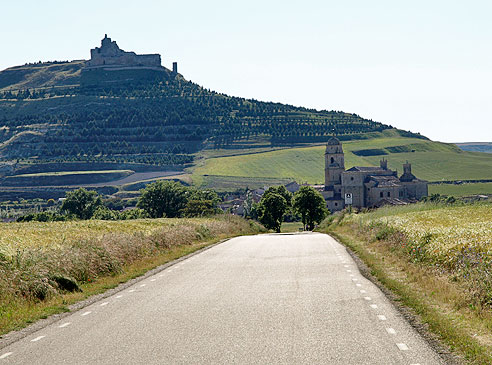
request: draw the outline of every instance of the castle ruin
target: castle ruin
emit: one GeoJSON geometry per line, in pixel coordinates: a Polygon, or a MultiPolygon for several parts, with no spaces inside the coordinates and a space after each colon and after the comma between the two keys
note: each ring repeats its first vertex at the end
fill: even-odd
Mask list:
{"type": "Polygon", "coordinates": [[[127,52],[119,48],[116,42],[111,40],[106,34],[104,38],[101,42],[101,47],[97,47],[91,50],[91,59],[86,62],[86,68],[140,68],[163,69],[161,62],[161,56],[158,54],[147,54],[139,55],[134,52],[127,52]]]}

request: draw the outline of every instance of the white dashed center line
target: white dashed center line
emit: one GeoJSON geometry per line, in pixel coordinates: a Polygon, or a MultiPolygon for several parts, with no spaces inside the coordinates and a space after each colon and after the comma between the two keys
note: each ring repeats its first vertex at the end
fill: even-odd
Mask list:
{"type": "Polygon", "coordinates": [[[384,321],[386,320],[386,317],[383,315],[379,315],[377,316],[379,320],[384,321]]]}
{"type": "Polygon", "coordinates": [[[408,346],[406,344],[402,343],[397,343],[397,347],[402,351],[405,351],[409,350],[408,346]]]}
{"type": "Polygon", "coordinates": [[[377,309],[379,307],[375,304],[371,304],[370,307],[374,309],[377,309]]]}
{"type": "Polygon", "coordinates": [[[351,273],[353,271],[349,270],[347,270],[345,271],[351,273]]]}
{"type": "Polygon", "coordinates": [[[348,265],[344,265],[345,269],[346,268],[350,267],[348,265]]]}
{"type": "Polygon", "coordinates": [[[389,334],[396,335],[396,331],[392,328],[386,328],[387,333],[389,334]]]}
{"type": "Polygon", "coordinates": [[[40,340],[45,337],[47,336],[39,336],[31,340],[31,342],[36,342],[40,340]]]}
{"type": "Polygon", "coordinates": [[[163,277],[165,275],[162,274],[158,276],[160,277],[159,278],[163,277]]]}
{"type": "Polygon", "coordinates": [[[362,289],[360,291],[361,294],[365,294],[366,292],[366,290],[362,289]]]}
{"type": "Polygon", "coordinates": [[[352,281],[357,281],[359,279],[353,278],[352,281]]]}
{"type": "Polygon", "coordinates": [[[91,313],[93,312],[90,311],[86,311],[88,312],[84,312],[81,316],[86,316],[90,314],[91,313]]]}
{"type": "Polygon", "coordinates": [[[157,280],[156,279],[152,279],[149,281],[153,282],[157,280]]]}
{"type": "Polygon", "coordinates": [[[122,295],[117,295],[116,298],[120,298],[124,296],[122,295]]]}
{"type": "Polygon", "coordinates": [[[147,285],[145,284],[141,284],[140,287],[145,287],[147,285]]]}
{"type": "Polygon", "coordinates": [[[4,359],[9,356],[13,354],[13,352],[8,352],[0,356],[0,359],[4,359]]]}
{"type": "Polygon", "coordinates": [[[60,328],[63,328],[68,326],[72,323],[69,322],[67,322],[62,324],[58,327],[60,328]]]}
{"type": "Polygon", "coordinates": [[[128,291],[131,293],[136,291],[134,290],[136,289],[132,289],[128,291]]]}
{"type": "Polygon", "coordinates": [[[105,306],[109,304],[109,302],[104,302],[99,305],[101,306],[105,306]]]}
{"type": "Polygon", "coordinates": [[[371,301],[371,297],[365,297],[363,298],[367,301],[371,301]]]}
{"type": "Polygon", "coordinates": [[[356,284],[357,287],[361,287],[363,285],[359,283],[356,284]]]}

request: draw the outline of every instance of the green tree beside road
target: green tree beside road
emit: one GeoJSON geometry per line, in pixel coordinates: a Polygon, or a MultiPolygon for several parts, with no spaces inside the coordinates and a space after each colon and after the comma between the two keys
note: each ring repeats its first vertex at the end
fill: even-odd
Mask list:
{"type": "Polygon", "coordinates": [[[291,206],[292,194],[286,190],[285,186],[277,186],[268,188],[263,195],[258,207],[258,219],[266,228],[274,230],[278,233],[280,232],[281,226],[284,216],[291,206]]]}
{"type": "Polygon", "coordinates": [[[303,186],[294,194],[293,209],[301,216],[305,231],[306,230],[313,230],[315,224],[319,224],[327,215],[329,213],[326,207],[326,203],[322,195],[312,187],[308,186],[303,186]]]}

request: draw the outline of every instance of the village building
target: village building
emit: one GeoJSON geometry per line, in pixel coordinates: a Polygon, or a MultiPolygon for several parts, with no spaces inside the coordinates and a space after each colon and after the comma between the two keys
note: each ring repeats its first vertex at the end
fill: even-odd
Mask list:
{"type": "Polygon", "coordinates": [[[428,182],[415,177],[411,171],[411,164],[407,162],[403,166],[403,173],[399,178],[396,171],[388,169],[387,160],[381,159],[379,167],[363,167],[355,166],[345,171],[344,153],[341,142],[336,137],[331,137],[327,143],[325,155],[325,183],[322,194],[326,201],[328,209],[332,212],[341,210],[348,206],[359,208],[374,207],[386,204],[403,204],[418,200],[428,195],[428,182]]]}

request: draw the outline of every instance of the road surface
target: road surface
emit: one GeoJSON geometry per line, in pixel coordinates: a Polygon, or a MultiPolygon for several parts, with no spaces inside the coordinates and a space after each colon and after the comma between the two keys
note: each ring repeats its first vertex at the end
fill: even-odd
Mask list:
{"type": "Polygon", "coordinates": [[[0,350],[0,364],[237,364],[441,364],[442,360],[400,314],[377,287],[361,275],[355,263],[343,247],[327,235],[313,233],[309,234],[261,235],[235,238],[189,258],[114,295],[92,304],[0,350]]]}

